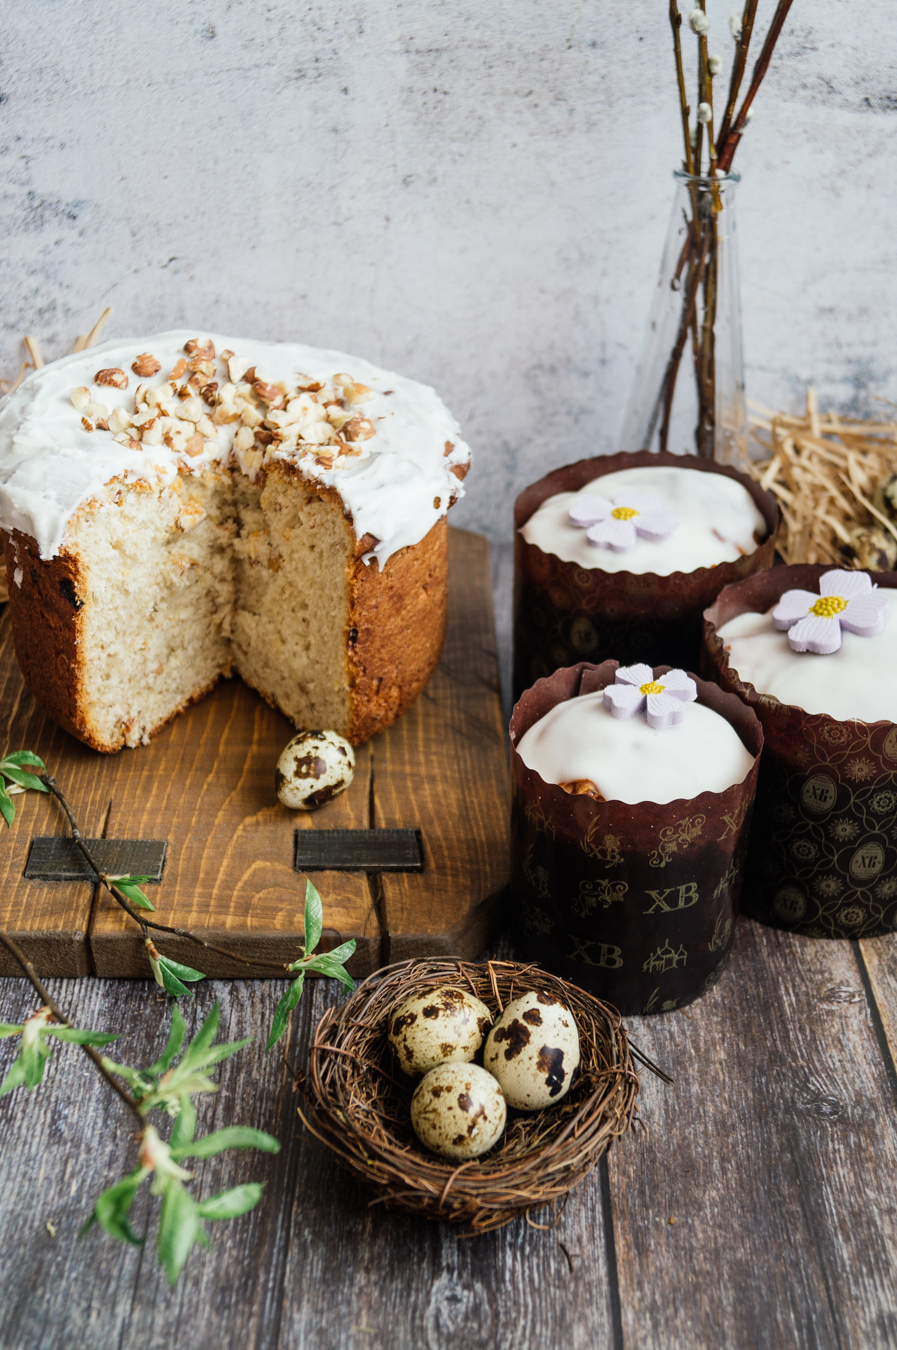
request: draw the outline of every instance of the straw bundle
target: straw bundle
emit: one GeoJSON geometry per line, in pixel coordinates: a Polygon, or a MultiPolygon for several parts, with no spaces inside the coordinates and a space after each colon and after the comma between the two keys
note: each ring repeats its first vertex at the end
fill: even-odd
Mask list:
{"type": "Polygon", "coordinates": [[[761,457],[749,464],[749,472],[778,499],[784,520],[777,547],[786,563],[830,563],[841,566],[891,571],[897,563],[897,422],[871,422],[818,413],[816,391],[808,389],[805,415],[793,416],[758,407],[750,420],[761,457]]]}

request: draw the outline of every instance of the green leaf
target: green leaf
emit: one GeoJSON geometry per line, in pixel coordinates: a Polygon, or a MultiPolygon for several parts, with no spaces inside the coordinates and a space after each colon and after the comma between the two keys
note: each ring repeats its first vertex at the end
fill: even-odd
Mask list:
{"type": "Polygon", "coordinates": [[[46,772],[46,767],[43,761],[35,754],[29,751],[18,751],[5,755],[3,762],[19,766],[26,765],[39,768],[42,772],[46,772]]]}
{"type": "Polygon", "coordinates": [[[97,1032],[83,1029],[63,1027],[48,1027],[45,1033],[54,1036],[61,1040],[77,1044],[102,1047],[118,1039],[119,1034],[97,1032]]]}
{"type": "MultiPolygon", "coordinates": [[[[198,1060],[190,1060],[191,1069],[207,1069],[236,1053],[247,1045],[251,1043],[253,1038],[249,1037],[233,1043],[223,1043],[213,1047],[200,1056],[198,1060]]],[[[185,1057],[184,1063],[188,1062],[185,1057]]]]}
{"type": "Polygon", "coordinates": [[[179,1161],[183,1158],[208,1158],[230,1148],[248,1149],[253,1148],[266,1152],[275,1153],[280,1151],[280,1143],[270,1135],[260,1130],[250,1127],[233,1126],[221,1129],[195,1141],[183,1148],[176,1150],[172,1149],[172,1157],[179,1161]]]}
{"type": "Polygon", "coordinates": [[[0,761],[0,773],[13,782],[25,788],[45,793],[49,791],[47,787],[40,779],[24,770],[13,766],[9,761],[0,761]]]}
{"type": "Polygon", "coordinates": [[[160,1214],[157,1248],[159,1258],[170,1284],[175,1285],[199,1233],[199,1218],[196,1204],[189,1193],[176,1178],[166,1178],[160,1214]]]}
{"type": "Polygon", "coordinates": [[[357,943],[355,939],[351,939],[331,951],[326,953],[321,953],[321,955],[325,955],[331,960],[344,964],[355,952],[357,943]]]}
{"type": "Polygon", "coordinates": [[[304,980],[304,974],[300,974],[292,983],[280,1000],[275,1010],[270,1034],[265,1049],[270,1050],[277,1042],[285,1031],[289,1014],[297,1005],[302,995],[304,980]]]}
{"type": "Polygon", "coordinates": [[[43,1031],[35,1039],[24,1035],[19,1057],[23,1064],[25,1076],[24,1081],[27,1088],[32,1089],[41,1083],[46,1060],[50,1058],[52,1053],[43,1040],[43,1031]]]}
{"type": "Polygon", "coordinates": [[[160,958],[158,965],[159,974],[158,981],[165,992],[175,997],[187,995],[194,996],[194,991],[190,990],[172,971],[164,958],[160,958]]]}
{"type": "Polygon", "coordinates": [[[184,1055],[181,1067],[190,1066],[194,1068],[202,1055],[214,1041],[220,1019],[220,1005],[216,1002],[203,1022],[199,1030],[192,1038],[184,1055]]]}
{"type": "Polygon", "coordinates": [[[200,1218],[213,1221],[235,1218],[251,1210],[258,1202],[261,1197],[263,1185],[259,1183],[246,1183],[221,1192],[198,1204],[198,1213],[200,1218]]]}
{"type": "Polygon", "coordinates": [[[20,1085],[25,1085],[26,1079],[25,1066],[20,1054],[15,1060],[0,1084],[0,1098],[20,1085]]]}
{"type": "Polygon", "coordinates": [[[350,991],[354,991],[355,986],[354,981],[339,961],[335,961],[328,953],[316,957],[307,965],[306,969],[315,971],[327,977],[337,979],[350,991]]]}
{"type": "Polygon", "coordinates": [[[0,1038],[21,1034],[24,1028],[20,1025],[0,1023],[0,1038]]]}
{"type": "Polygon", "coordinates": [[[103,1066],[108,1072],[123,1078],[141,1099],[149,1095],[153,1090],[154,1085],[148,1081],[144,1074],[128,1066],[119,1064],[104,1056],[102,1060],[103,1066]]]}
{"type": "Polygon", "coordinates": [[[180,1109],[174,1124],[169,1141],[169,1146],[173,1151],[187,1147],[193,1143],[197,1118],[196,1110],[189,1096],[185,1095],[180,1098],[180,1109]]]}
{"type": "Polygon", "coordinates": [[[130,881],[126,882],[109,878],[110,885],[117,890],[132,904],[155,913],[155,907],[149,900],[139,886],[130,881]]]}
{"type": "Polygon", "coordinates": [[[129,1211],[137,1192],[149,1173],[148,1169],[139,1167],[103,1192],[96,1201],[92,1215],[82,1227],[79,1236],[84,1234],[96,1221],[113,1237],[137,1246],[142,1245],[144,1240],[133,1231],[129,1221],[129,1211]]]}
{"type": "Polygon", "coordinates": [[[7,826],[11,826],[15,817],[15,809],[13,804],[4,787],[0,786],[0,812],[6,822],[7,826]]]}
{"type": "Polygon", "coordinates": [[[166,964],[171,971],[179,978],[185,981],[192,982],[202,980],[206,978],[205,974],[188,966],[178,962],[168,957],[160,957],[161,961],[166,964]]]}
{"type": "Polygon", "coordinates": [[[323,928],[323,907],[320,895],[310,880],[307,880],[304,920],[304,943],[306,955],[312,953],[319,943],[323,928]]]}
{"type": "Polygon", "coordinates": [[[172,1005],[171,1025],[165,1050],[156,1062],[144,1071],[148,1075],[159,1077],[167,1071],[184,1041],[186,1030],[186,1023],[177,1005],[172,1005]]]}

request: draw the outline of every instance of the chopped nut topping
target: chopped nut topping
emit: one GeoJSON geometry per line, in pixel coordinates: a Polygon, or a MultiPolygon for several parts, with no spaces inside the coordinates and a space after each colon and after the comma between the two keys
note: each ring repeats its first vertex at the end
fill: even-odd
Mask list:
{"type": "Polygon", "coordinates": [[[86,386],[74,387],[70,392],[70,399],[75,409],[80,411],[86,408],[91,401],[90,391],[86,386]]]}
{"type": "Polygon", "coordinates": [[[216,354],[213,342],[209,340],[203,345],[199,339],[191,339],[185,344],[184,349],[188,356],[196,357],[201,361],[214,360],[216,354]]]}
{"type": "Polygon", "coordinates": [[[161,364],[151,353],[144,353],[139,355],[132,364],[131,370],[138,376],[142,378],[150,377],[156,374],[161,368],[161,364]]]}
{"type": "Polygon", "coordinates": [[[169,380],[173,381],[181,378],[185,372],[187,367],[186,359],[182,357],[177,361],[170,374],[169,380]]]}
{"type": "Polygon", "coordinates": [[[448,457],[452,452],[454,448],[454,444],[450,441],[446,441],[444,448],[444,457],[448,457]]]}
{"type": "Polygon", "coordinates": [[[203,442],[204,438],[200,432],[195,432],[184,448],[185,453],[194,458],[203,452],[203,442]]]}
{"type": "Polygon", "coordinates": [[[96,383],[114,387],[120,389],[127,389],[129,381],[126,373],[121,368],[107,368],[97,372],[94,378],[96,383]]]}
{"type": "Polygon", "coordinates": [[[94,426],[85,416],[81,416],[81,424],[85,431],[90,432],[94,432],[94,426]]]}
{"type": "Polygon", "coordinates": [[[213,381],[203,385],[200,389],[201,396],[207,404],[214,405],[219,386],[217,382],[213,381]]]}
{"type": "Polygon", "coordinates": [[[349,419],[342,428],[342,435],[348,442],[368,440],[376,434],[376,428],[371,420],[362,416],[356,416],[349,419]]]}

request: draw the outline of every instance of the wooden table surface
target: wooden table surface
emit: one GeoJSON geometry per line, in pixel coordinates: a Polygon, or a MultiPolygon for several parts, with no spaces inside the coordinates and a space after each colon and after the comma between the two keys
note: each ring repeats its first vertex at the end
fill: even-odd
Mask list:
{"type": "MultiPolygon", "coordinates": [[[[192,1254],[178,1289],[170,1292],[148,1246],[137,1252],[95,1231],[79,1241],[76,1234],[97,1193],[117,1177],[133,1153],[128,1115],[79,1053],[60,1046],[49,1086],[0,1101],[0,1346],[25,1350],[47,1347],[319,1347],[360,1350],[466,1347],[607,1347],[613,1350],[893,1347],[897,1342],[897,1139],[893,1050],[897,1033],[897,956],[892,938],[855,943],[800,939],[742,919],[730,968],[712,993],[686,1010],[628,1021],[633,1039],[676,1078],[670,1087],[645,1074],[640,1098],[645,1131],[629,1136],[572,1196],[554,1228],[539,1230],[521,1220],[495,1234],[459,1241],[450,1227],[368,1208],[366,1194],[300,1126],[285,1064],[260,1048],[282,985],[266,981],[219,981],[201,986],[187,1016],[198,1019],[218,997],[229,1037],[255,1034],[257,1042],[221,1068],[221,1093],[201,1106],[201,1129],[251,1122],[283,1140],[280,1155],[232,1154],[198,1165],[196,1187],[201,1197],[248,1178],[268,1183],[256,1211],[216,1230],[214,1251],[192,1254]]],[[[115,1053],[153,1057],[163,1046],[168,1000],[141,981],[55,980],[51,989],[78,1024],[125,1031],[115,1053]]],[[[311,1026],[340,991],[321,981],[307,991],[292,1025],[289,1056],[302,1064],[311,1026]]],[[[35,1001],[24,980],[0,981],[0,1020],[16,1021],[35,1001]]]]}
{"type": "MultiPolygon", "coordinates": [[[[178,1288],[171,1292],[154,1260],[152,1222],[146,1249],[127,1248],[95,1230],[79,1241],[76,1235],[96,1196],[133,1161],[132,1124],[122,1106],[74,1047],[60,1046],[49,1070],[54,1083],[0,1100],[0,1346],[5,1350],[82,1347],[287,1350],[308,1345],[328,1350],[480,1348],[602,1350],[870,1349],[897,1345],[897,1071],[897,951],[893,937],[857,943],[802,939],[741,919],[730,967],[712,993],[685,1010],[627,1021],[634,1040],[675,1078],[672,1087],[644,1074],[640,1099],[643,1130],[626,1137],[571,1197],[553,1228],[518,1222],[495,1234],[459,1241],[451,1228],[368,1207],[366,1194],[300,1125],[285,1063],[262,1049],[281,982],[210,980],[183,1006],[191,1027],[218,998],[226,1037],[255,1035],[255,1044],[220,1067],[221,1093],[200,1103],[200,1130],[247,1122],[272,1132],[284,1144],[280,1155],[230,1154],[197,1165],[195,1188],[201,1198],[242,1180],[265,1180],[263,1200],[250,1215],[214,1229],[214,1250],[192,1254],[178,1288]]],[[[149,1062],[163,1046],[169,1002],[151,982],[87,978],[50,981],[51,991],[78,1025],[124,1032],[114,1054],[125,1062],[149,1062]]],[[[303,1065],[311,1028],[326,1007],[344,997],[337,985],[322,981],[308,987],[289,1034],[288,1057],[303,1065]]],[[[24,979],[0,979],[0,1021],[18,1021],[36,1002],[24,979]]],[[[0,1073],[10,1056],[0,1041],[0,1073]]]]}

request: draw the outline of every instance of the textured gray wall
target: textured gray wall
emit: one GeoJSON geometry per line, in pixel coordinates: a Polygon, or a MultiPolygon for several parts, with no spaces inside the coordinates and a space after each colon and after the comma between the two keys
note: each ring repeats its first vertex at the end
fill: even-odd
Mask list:
{"type": "MultiPolygon", "coordinates": [[[[116,309],[106,336],[184,325],[344,348],[434,384],[459,417],[479,458],[456,521],[507,539],[510,501],[518,487],[560,462],[615,447],[666,227],[679,139],[666,0],[404,0],[296,4],[283,0],[158,0],[146,5],[58,0],[5,0],[0,58],[0,219],[2,223],[0,373],[17,368],[23,331],[40,335],[47,355],[59,355],[107,303],[116,309]]],[[[765,403],[798,403],[808,380],[841,409],[869,411],[875,394],[897,398],[893,323],[897,285],[894,215],[897,175],[897,10],[892,0],[798,0],[735,166],[742,172],[740,224],[748,395],[765,403]]],[[[708,0],[712,49],[730,55],[727,17],[736,0],[708,0]]]]}

